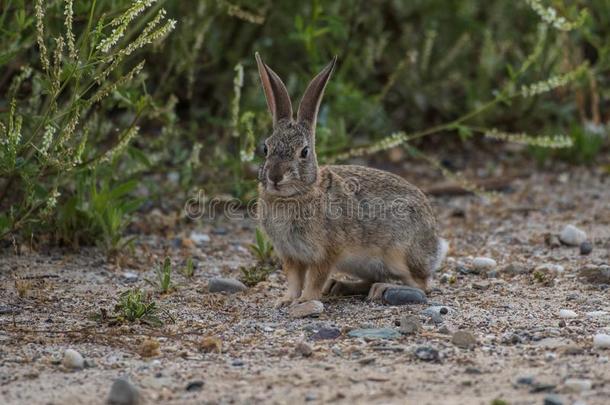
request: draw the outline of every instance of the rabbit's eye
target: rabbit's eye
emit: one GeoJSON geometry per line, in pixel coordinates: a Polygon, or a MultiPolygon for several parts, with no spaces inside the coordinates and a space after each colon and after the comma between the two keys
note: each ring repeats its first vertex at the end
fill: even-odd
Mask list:
{"type": "Polygon", "coordinates": [[[307,157],[309,152],[309,149],[306,145],[301,151],[301,155],[300,153],[301,158],[305,158],[307,157]]]}
{"type": "Polygon", "coordinates": [[[268,149],[267,145],[264,145],[263,148],[263,153],[265,157],[268,155],[268,149]]]}

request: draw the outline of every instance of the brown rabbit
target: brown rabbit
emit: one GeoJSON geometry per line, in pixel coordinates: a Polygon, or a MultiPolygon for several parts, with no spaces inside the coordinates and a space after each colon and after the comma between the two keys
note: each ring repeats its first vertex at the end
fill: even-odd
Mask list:
{"type": "Polygon", "coordinates": [[[323,292],[335,295],[368,293],[371,299],[380,298],[391,280],[398,280],[407,285],[425,289],[429,278],[442,262],[448,248],[447,242],[438,236],[435,217],[425,196],[420,190],[399,176],[384,171],[353,165],[318,167],[315,149],[315,132],[317,115],[324,90],[336,64],[336,57],[312,80],[305,92],[294,121],[291,102],[286,87],[276,73],[264,64],[257,52],[256,59],[268,106],[273,118],[273,132],[264,142],[265,161],[259,169],[259,191],[258,214],[263,228],[270,238],[281,261],[288,280],[288,291],[278,304],[288,304],[296,300],[303,301],[321,298],[323,292]],[[334,271],[348,274],[359,280],[354,282],[342,282],[328,278],[334,271]]]}

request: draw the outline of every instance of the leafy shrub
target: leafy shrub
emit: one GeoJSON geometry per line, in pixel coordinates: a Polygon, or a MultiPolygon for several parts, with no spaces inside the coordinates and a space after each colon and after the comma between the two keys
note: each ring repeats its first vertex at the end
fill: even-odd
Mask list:
{"type": "Polygon", "coordinates": [[[38,0],[31,2],[8,2],[2,9],[1,28],[0,65],[5,71],[3,76],[11,78],[4,101],[8,107],[0,111],[0,237],[20,231],[33,236],[45,225],[59,223],[61,240],[78,230],[87,239],[100,239],[102,246],[113,249],[119,247],[120,232],[124,226],[125,214],[133,211],[135,200],[124,204],[126,185],[118,180],[118,174],[104,169],[111,165],[116,169],[130,144],[139,131],[138,121],[154,110],[151,97],[144,91],[143,60],[133,59],[140,49],[160,41],[173,29],[175,21],[165,18],[165,9],[151,6],[154,1],[142,0],[128,2],[108,16],[109,7],[114,2],[80,2],[75,6],[72,0],[49,3],[38,0]],[[57,204],[63,209],[57,216],[57,204]]]}

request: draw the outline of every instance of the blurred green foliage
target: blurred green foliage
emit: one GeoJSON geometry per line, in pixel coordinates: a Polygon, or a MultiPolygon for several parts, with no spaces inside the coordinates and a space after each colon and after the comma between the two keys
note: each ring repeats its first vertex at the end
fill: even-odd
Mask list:
{"type": "MultiPolygon", "coordinates": [[[[515,133],[550,136],[562,133],[573,139],[574,146],[559,153],[536,147],[534,152],[541,160],[555,155],[578,162],[589,162],[608,144],[610,45],[610,2],[603,0],[448,1],[444,0],[340,0],[336,1],[206,0],[101,0],[73,3],[73,26],[79,58],[76,64],[67,44],[64,48],[57,107],[53,109],[53,78],[41,65],[35,6],[39,1],[5,0],[0,7],[0,120],[9,131],[10,120],[20,113],[23,127],[15,165],[4,167],[0,181],[0,235],[32,234],[50,225],[60,230],[60,240],[69,240],[80,229],[94,229],[79,241],[95,240],[108,249],[122,245],[121,235],[134,202],[114,189],[121,190],[134,179],[147,191],[135,193],[154,201],[156,195],[185,195],[202,186],[209,193],[230,193],[245,199],[254,195],[256,146],[272,129],[260,85],[253,56],[255,51],[283,78],[296,104],[309,80],[336,54],[340,65],[328,86],[318,122],[317,148],[322,160],[334,160],[363,145],[365,153],[406,142],[424,151],[433,133],[470,142],[478,134],[515,133]],[[123,57],[101,81],[96,81],[105,60],[98,47],[117,28],[109,22],[137,4],[147,7],[130,23],[114,50],[127,49],[163,9],[177,22],[174,31],[123,57]],[[70,147],[52,151],[61,157],[78,146],[86,132],[82,162],[74,170],[61,165],[50,171],[46,161],[35,158],[49,123],[57,135],[67,128],[75,110],[81,111],[70,147]],[[92,92],[116,82],[103,100],[88,106],[77,90],[91,84],[92,92]],[[140,133],[106,162],[94,160],[121,143],[121,135],[138,125],[140,133]],[[94,209],[101,196],[116,199],[110,212],[82,214],[83,209],[94,209]],[[566,75],[566,83],[523,95],[523,86],[546,85],[566,75]],[[33,70],[11,97],[11,87],[26,66],[33,70]],[[141,71],[121,82],[142,59],[146,61],[141,71]],[[49,208],[48,201],[55,195],[58,203],[49,208]],[[369,144],[377,142],[379,147],[366,149],[369,144]]],[[[46,42],[51,62],[59,35],[68,43],[66,5],[69,1],[44,1],[46,42]]]]}

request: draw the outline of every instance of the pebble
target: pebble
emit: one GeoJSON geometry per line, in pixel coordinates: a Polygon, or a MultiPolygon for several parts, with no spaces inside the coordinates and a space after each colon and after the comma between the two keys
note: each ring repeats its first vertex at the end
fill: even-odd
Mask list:
{"type": "Polygon", "coordinates": [[[488,289],[492,285],[488,282],[474,282],[476,283],[472,283],[472,288],[476,290],[484,291],[488,289]]]}
{"type": "Polygon", "coordinates": [[[535,268],[535,271],[551,273],[563,273],[566,269],[562,266],[557,264],[549,263],[543,263],[535,268]]]}
{"type": "Polygon", "coordinates": [[[338,338],[341,334],[341,331],[337,328],[321,328],[313,335],[312,335],[311,339],[315,341],[322,340],[334,339],[338,338]]]}
{"type": "Polygon", "coordinates": [[[440,315],[448,313],[448,309],[446,307],[440,306],[431,306],[422,311],[422,314],[425,315],[430,318],[430,319],[433,323],[438,324],[443,323],[443,317],[440,315]],[[444,311],[447,310],[447,312],[444,311]]]}
{"type": "Polygon", "coordinates": [[[415,356],[419,359],[425,361],[431,362],[432,361],[439,361],[440,357],[438,350],[435,349],[427,346],[419,346],[415,351],[415,356]]]}
{"type": "Polygon", "coordinates": [[[599,333],[594,336],[593,341],[594,347],[604,349],[609,349],[610,347],[610,335],[604,334],[599,333]]]}
{"type": "Polygon", "coordinates": [[[587,237],[585,232],[572,225],[566,225],[561,232],[559,236],[560,241],[565,244],[571,246],[578,246],[582,243],[586,241],[587,237]]]}
{"type": "Polygon", "coordinates": [[[390,305],[420,304],[427,302],[427,298],[425,293],[421,290],[416,288],[404,286],[405,287],[393,288],[388,288],[383,294],[383,303],[390,305]]]}
{"type": "Polygon", "coordinates": [[[301,341],[300,343],[299,341],[295,347],[296,354],[297,353],[304,357],[309,357],[312,355],[313,351],[313,347],[309,344],[305,342],[301,341]]]}
{"type": "Polygon", "coordinates": [[[198,380],[194,381],[192,381],[188,383],[186,387],[186,391],[192,392],[193,391],[198,391],[202,389],[204,385],[204,381],[198,380]]]}
{"type": "Polygon", "coordinates": [[[399,329],[400,333],[407,335],[414,334],[418,333],[422,328],[421,322],[417,316],[413,315],[408,315],[401,318],[400,323],[400,327],[399,329]]]}
{"type": "Polygon", "coordinates": [[[610,284],[610,266],[606,265],[599,266],[588,266],[584,268],[579,271],[579,276],[589,282],[595,284],[610,284]]]}
{"type": "Polygon", "coordinates": [[[464,330],[459,330],[454,333],[452,337],[452,342],[455,346],[466,349],[476,346],[477,342],[476,338],[472,332],[464,330]]]}
{"type": "Polygon", "coordinates": [[[290,317],[294,318],[298,318],[313,317],[318,316],[324,311],[324,307],[323,303],[317,300],[312,300],[301,303],[293,305],[288,308],[288,313],[290,317]]]}
{"type": "Polygon", "coordinates": [[[211,240],[209,235],[207,234],[192,231],[189,237],[194,243],[199,244],[207,243],[211,240]]]}
{"type": "Polygon", "coordinates": [[[587,391],[592,388],[592,381],[587,379],[570,378],[565,380],[564,384],[567,390],[573,392],[578,392],[587,391]]]}
{"type": "Polygon", "coordinates": [[[486,271],[491,270],[497,266],[497,262],[493,259],[486,257],[477,257],[472,260],[472,265],[475,271],[486,271]]]}
{"type": "Polygon", "coordinates": [[[240,281],[236,279],[230,278],[225,278],[215,277],[210,280],[208,286],[209,292],[214,293],[220,292],[235,293],[247,290],[247,287],[240,281]]]}
{"type": "Polygon", "coordinates": [[[451,333],[451,331],[445,324],[438,329],[438,332],[445,335],[450,335],[451,333]]]}
{"type": "Polygon", "coordinates": [[[524,264],[520,263],[511,263],[504,267],[502,271],[505,273],[512,275],[518,275],[525,274],[529,272],[529,268],[524,264]]]}
{"type": "Polygon", "coordinates": [[[69,369],[75,370],[84,368],[84,359],[81,354],[77,351],[72,349],[67,349],[64,353],[62,361],[63,366],[69,369]]]}
{"type": "Polygon", "coordinates": [[[395,339],[400,337],[402,335],[394,329],[388,328],[366,328],[364,329],[355,329],[348,332],[348,336],[356,338],[375,339],[395,339]]]}
{"type": "Polygon", "coordinates": [[[534,382],[534,378],[531,376],[521,376],[523,377],[519,377],[516,381],[517,384],[522,385],[532,385],[534,382]]]}
{"type": "Polygon", "coordinates": [[[593,248],[593,246],[591,242],[589,241],[585,241],[581,243],[579,248],[580,250],[580,254],[583,255],[588,255],[592,252],[593,248]]]}
{"type": "Polygon", "coordinates": [[[578,316],[576,312],[568,309],[561,309],[559,312],[559,317],[564,319],[577,318],[578,316]]]}
{"type": "Polygon", "coordinates": [[[136,405],[140,403],[140,396],[137,388],[128,381],[124,379],[116,379],[112,385],[107,401],[107,405],[136,405]]]}
{"type": "Polygon", "coordinates": [[[562,400],[559,396],[552,394],[544,397],[543,404],[544,405],[562,405],[564,404],[562,400]]]}
{"type": "Polygon", "coordinates": [[[125,282],[128,283],[133,283],[138,281],[139,276],[137,273],[128,271],[129,272],[124,272],[122,276],[125,282]]]}
{"type": "Polygon", "coordinates": [[[592,318],[599,318],[604,317],[608,315],[608,312],[606,311],[592,311],[584,313],[586,316],[592,318]]]}

